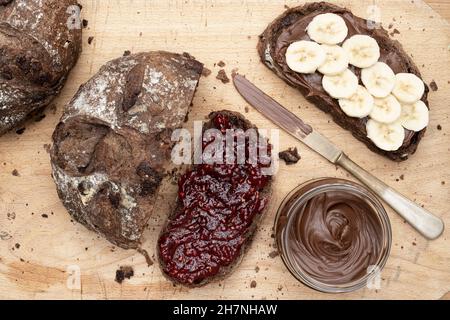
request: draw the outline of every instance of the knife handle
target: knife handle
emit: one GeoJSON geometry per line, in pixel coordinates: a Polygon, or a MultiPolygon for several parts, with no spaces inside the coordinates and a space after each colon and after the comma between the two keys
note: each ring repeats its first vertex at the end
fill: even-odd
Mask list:
{"type": "Polygon", "coordinates": [[[444,224],[442,220],[391,188],[355,163],[348,157],[343,152],[336,162],[340,166],[345,169],[363,183],[381,198],[412,226],[425,237],[429,239],[435,239],[441,235],[444,229],[444,224]]]}

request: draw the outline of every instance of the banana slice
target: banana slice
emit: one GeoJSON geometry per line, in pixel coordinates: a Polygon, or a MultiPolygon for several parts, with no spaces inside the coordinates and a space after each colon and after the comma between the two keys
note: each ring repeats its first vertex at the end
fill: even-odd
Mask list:
{"type": "Polygon", "coordinates": [[[350,64],[360,68],[367,68],[371,66],[377,62],[380,56],[380,49],[376,40],[369,36],[365,35],[354,35],[345,41],[342,46],[349,56],[350,64]]]}
{"type": "Polygon", "coordinates": [[[302,40],[292,43],[288,48],[286,52],[286,62],[290,69],[296,72],[303,73],[312,73],[316,72],[317,68],[325,62],[326,56],[324,49],[318,44],[314,42],[302,40]]]}
{"type": "Polygon", "coordinates": [[[345,71],[337,75],[333,76],[324,75],[322,81],[322,85],[325,91],[332,97],[338,99],[348,99],[357,91],[358,87],[358,79],[355,74],[348,69],[345,70],[345,71]]]}
{"type": "Polygon", "coordinates": [[[397,73],[396,76],[396,80],[395,85],[392,93],[396,96],[399,101],[405,104],[412,104],[417,101],[423,96],[425,89],[424,83],[420,78],[415,75],[411,73],[397,73]]]}
{"type": "Polygon", "coordinates": [[[417,132],[422,130],[428,125],[429,121],[429,110],[426,105],[423,101],[420,100],[410,105],[402,105],[402,114],[400,120],[400,122],[404,128],[417,132]]]}
{"type": "Polygon", "coordinates": [[[392,91],[395,85],[396,79],[395,75],[392,69],[386,64],[382,62],[376,62],[372,67],[362,69],[361,74],[361,79],[363,83],[367,89],[374,97],[381,98],[387,97],[392,91]]]}
{"type": "Polygon", "coordinates": [[[370,114],[370,117],[378,122],[383,123],[392,123],[399,119],[401,115],[402,109],[401,105],[396,98],[392,95],[388,95],[387,97],[383,98],[374,98],[374,105],[372,110],[370,114]]]}
{"type": "Polygon", "coordinates": [[[311,39],[321,44],[327,44],[331,45],[341,43],[346,38],[348,33],[348,29],[346,24],[343,18],[336,14],[330,13],[326,13],[315,16],[309,24],[306,29],[308,34],[311,39]]]}
{"type": "Polygon", "coordinates": [[[398,150],[402,146],[405,136],[405,130],[399,122],[395,122],[390,124],[381,123],[376,121],[372,119],[369,119],[366,125],[367,137],[372,140],[377,147],[383,150],[387,151],[391,151],[398,150]]]}
{"type": "Polygon", "coordinates": [[[347,99],[339,99],[339,104],[341,108],[345,114],[351,117],[363,118],[369,115],[373,108],[374,104],[374,100],[371,94],[362,86],[358,84],[357,92],[347,99]]]}
{"type": "Polygon", "coordinates": [[[325,75],[336,75],[342,72],[348,68],[349,59],[347,54],[345,50],[341,47],[336,45],[331,46],[329,45],[322,45],[322,49],[323,48],[326,54],[326,59],[324,63],[318,68],[318,71],[325,75]]]}

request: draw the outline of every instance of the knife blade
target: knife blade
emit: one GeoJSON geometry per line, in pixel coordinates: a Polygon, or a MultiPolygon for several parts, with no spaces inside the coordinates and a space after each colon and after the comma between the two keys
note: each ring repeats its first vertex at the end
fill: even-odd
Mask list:
{"type": "Polygon", "coordinates": [[[287,132],[299,140],[334,164],[341,155],[342,151],[333,144],[327,139],[314,130],[311,126],[307,124],[272,98],[266,94],[241,75],[235,75],[233,81],[236,88],[246,101],[256,109],[287,132]]]}
{"type": "Polygon", "coordinates": [[[396,191],[352,161],[343,151],[326,138],[317,132],[308,124],[304,122],[294,114],[288,110],[249,81],[243,76],[238,74],[233,77],[233,82],[237,90],[246,101],[266,117],[325,158],[331,162],[340,166],[352,174],[381,198],[388,204],[412,226],[424,236],[429,239],[434,239],[440,236],[445,228],[442,220],[396,191]]]}

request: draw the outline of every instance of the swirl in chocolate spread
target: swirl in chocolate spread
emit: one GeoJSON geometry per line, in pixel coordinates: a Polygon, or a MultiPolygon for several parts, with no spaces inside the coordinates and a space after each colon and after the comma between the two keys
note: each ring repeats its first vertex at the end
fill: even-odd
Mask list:
{"type": "MultiPolygon", "coordinates": [[[[308,92],[307,97],[319,96],[330,104],[337,105],[337,101],[328,95],[322,86],[322,75],[318,72],[311,74],[302,74],[294,72],[289,69],[285,60],[285,54],[288,46],[293,42],[301,40],[311,40],[306,32],[307,26],[315,16],[324,12],[318,10],[305,16],[281,30],[278,36],[277,41],[271,51],[272,58],[281,69],[288,81],[304,87],[308,92]]],[[[387,46],[383,37],[376,29],[372,30],[368,29],[366,20],[354,16],[349,11],[336,9],[333,13],[340,15],[346,23],[348,28],[348,37],[358,34],[367,34],[374,38],[378,43],[380,47],[380,57],[379,61],[384,62],[391,67],[394,73],[410,72],[409,68],[404,59],[400,56],[398,52],[387,46]]],[[[409,130],[405,129],[405,139],[402,146],[409,145],[414,136],[414,132],[409,130]]],[[[368,117],[360,119],[359,124],[361,130],[365,132],[365,125],[368,119],[368,117]]],[[[361,69],[352,66],[348,67],[360,78],[361,69]]]]}
{"type": "Polygon", "coordinates": [[[372,206],[359,196],[350,192],[341,190],[332,191],[325,191],[313,196],[300,207],[296,209],[294,218],[287,227],[286,234],[287,246],[286,244],[287,253],[295,264],[307,274],[316,280],[326,284],[333,285],[345,284],[361,278],[367,274],[368,267],[377,264],[382,251],[383,241],[382,237],[383,233],[382,226],[372,206]]]}

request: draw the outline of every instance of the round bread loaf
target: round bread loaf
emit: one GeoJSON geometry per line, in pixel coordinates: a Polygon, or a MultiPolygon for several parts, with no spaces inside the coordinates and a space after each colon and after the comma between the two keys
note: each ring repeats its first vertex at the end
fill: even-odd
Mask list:
{"type": "Polygon", "coordinates": [[[107,238],[111,242],[123,248],[135,248],[139,246],[142,233],[151,214],[158,190],[170,157],[172,147],[171,134],[174,129],[181,127],[189,110],[202,71],[203,65],[187,54],[182,55],[165,52],[149,52],[122,57],[107,63],[88,82],[81,86],[78,92],[65,109],[62,117],[53,134],[53,146],[51,152],[52,171],[59,197],[74,219],[107,238]]]}
{"type": "Polygon", "coordinates": [[[81,24],[79,20],[80,8],[74,0],[0,0],[0,135],[16,127],[32,114],[40,111],[47,106],[62,88],[69,72],[75,64],[81,51],[81,24]]]}

